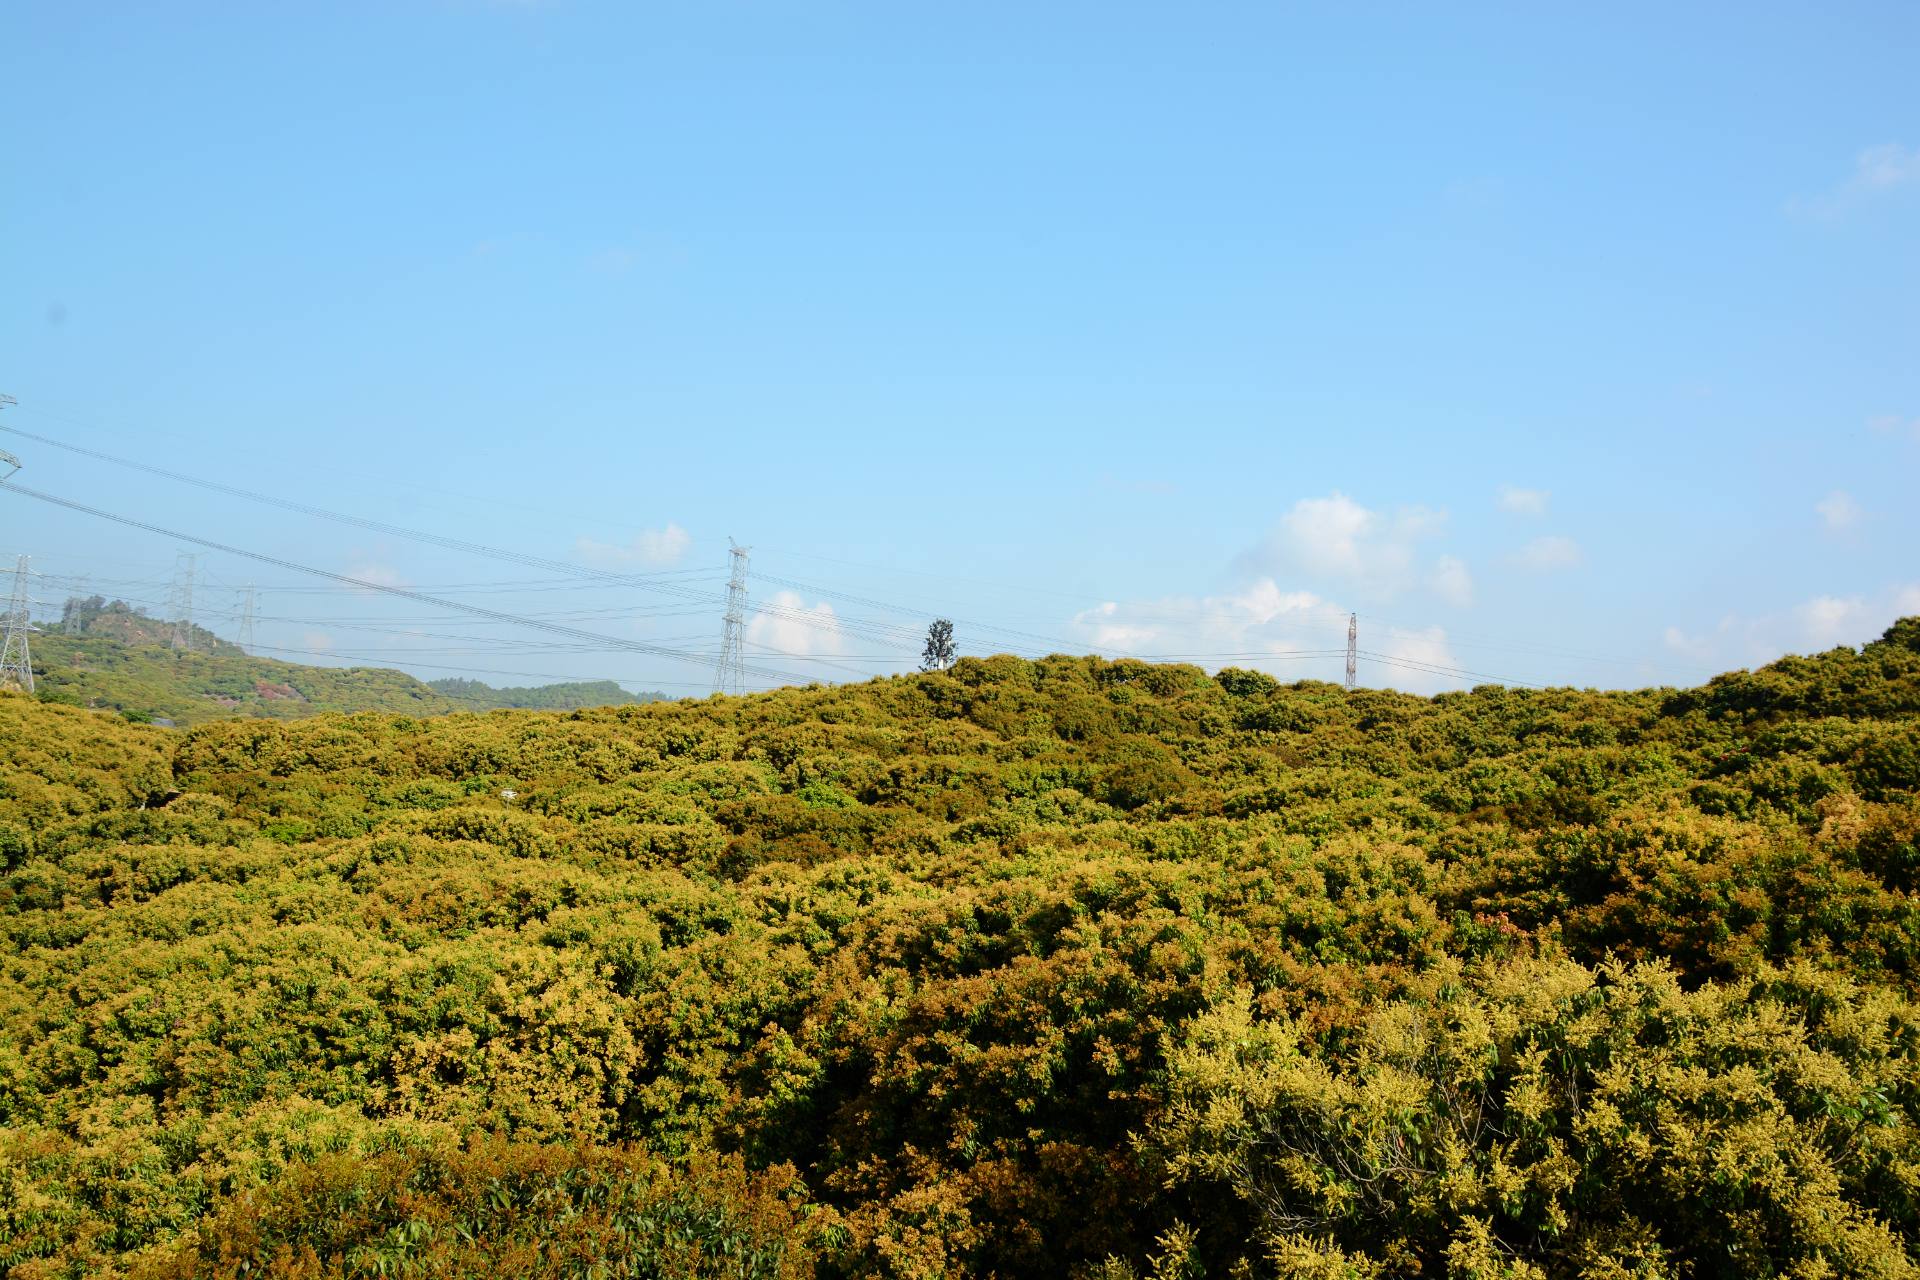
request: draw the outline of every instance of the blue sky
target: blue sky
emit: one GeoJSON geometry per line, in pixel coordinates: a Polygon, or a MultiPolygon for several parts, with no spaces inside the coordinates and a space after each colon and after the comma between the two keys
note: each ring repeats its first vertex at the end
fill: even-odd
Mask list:
{"type": "MultiPolygon", "coordinates": [[[[19,398],[0,424],[328,508],[605,570],[678,572],[690,596],[566,579],[221,497],[8,436],[33,486],[170,528],[329,569],[702,652],[716,647],[728,536],[754,546],[752,644],[768,668],[846,677],[908,666],[928,616],[954,615],[966,651],[1103,649],[1338,678],[1337,649],[1356,610],[1364,649],[1408,663],[1580,686],[1687,682],[1789,651],[1868,641],[1920,596],[1920,163],[1916,6],[947,6],[388,2],[379,4],[9,6],[0,21],[11,110],[0,140],[0,389],[19,398]]],[[[199,600],[218,628],[240,582],[261,583],[260,641],[285,655],[704,689],[699,662],[581,648],[209,553],[199,600]]],[[[32,552],[49,601],[75,586],[162,600],[178,542],[0,493],[0,550],[32,552]]],[[[1369,660],[1362,680],[1430,691],[1473,681],[1369,660]]]]}

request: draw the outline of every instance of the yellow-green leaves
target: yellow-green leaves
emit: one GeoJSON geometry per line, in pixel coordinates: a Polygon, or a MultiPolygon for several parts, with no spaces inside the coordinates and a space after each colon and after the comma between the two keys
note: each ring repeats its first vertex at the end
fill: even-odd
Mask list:
{"type": "Polygon", "coordinates": [[[1920,1227],[1918,803],[1909,758],[1920,707],[1920,653],[1902,645],[1791,662],[1688,694],[1483,689],[1433,700],[1134,662],[965,660],[947,674],[684,704],[419,718],[370,714],[160,730],[0,695],[0,1268],[27,1279],[121,1275],[163,1257],[162,1275],[697,1275],[1189,1277],[1709,1277],[1909,1274],[1920,1227]]]}
{"type": "Polygon", "coordinates": [[[1172,1188],[1218,1187],[1242,1202],[1280,1275],[1315,1258],[1417,1258],[1452,1275],[1504,1276],[1725,1273],[1731,1255],[1742,1274],[1914,1275],[1913,1261],[1887,1213],[1911,1214],[1920,1140],[1910,1114],[1920,1087],[1920,1009],[1804,964],[1732,986],[1686,990],[1664,966],[1592,972],[1565,961],[1522,961],[1419,982],[1368,1018],[1365,1035],[1338,1049],[1306,1040],[1290,1020],[1255,1018],[1245,989],[1185,1025],[1167,1053],[1172,1101],[1148,1132],[1172,1188]]]}

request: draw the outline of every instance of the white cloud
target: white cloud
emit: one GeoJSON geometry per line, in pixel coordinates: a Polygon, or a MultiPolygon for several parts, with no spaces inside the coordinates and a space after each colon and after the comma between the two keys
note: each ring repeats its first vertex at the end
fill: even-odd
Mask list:
{"type": "Polygon", "coordinates": [[[1221,662],[1231,666],[1240,656],[1329,647],[1335,640],[1344,645],[1345,615],[1310,591],[1282,591],[1270,577],[1235,595],[1199,597],[1166,597],[1157,601],[1124,603],[1111,601],[1076,615],[1071,625],[1099,651],[1120,654],[1163,655],[1200,661],[1206,655],[1221,656],[1221,662]]]}
{"type": "Polygon", "coordinates": [[[789,655],[834,656],[845,653],[845,636],[833,607],[824,601],[809,607],[802,596],[792,590],[782,590],[760,604],[746,626],[746,640],[752,646],[789,655]]]}
{"type": "Polygon", "coordinates": [[[1916,440],[1920,440],[1920,418],[1906,419],[1896,414],[1880,414],[1869,419],[1869,427],[1877,433],[1886,434],[1904,433],[1913,436],[1916,440]]]}
{"type": "MultiPolygon", "coordinates": [[[[345,576],[375,588],[382,587],[405,589],[411,585],[394,566],[381,562],[363,561],[351,564],[344,572],[345,576]]],[[[368,588],[357,588],[364,592],[368,588]]]]}
{"type": "Polygon", "coordinates": [[[1823,650],[1862,634],[1866,628],[1869,609],[1867,602],[1858,597],[1842,598],[1830,596],[1818,596],[1799,605],[1793,611],[1803,637],[1813,648],[1823,650]]]}
{"type": "Polygon", "coordinates": [[[1533,539],[1513,557],[1520,566],[1537,571],[1551,571],[1574,567],[1581,563],[1584,555],[1577,543],[1570,538],[1559,535],[1546,535],[1533,539]]]}
{"type": "Polygon", "coordinates": [[[1750,617],[1728,614],[1710,631],[1693,635],[1670,625],[1664,636],[1668,648],[1702,664],[1718,667],[1761,666],[1789,653],[1817,653],[1841,645],[1857,646],[1878,639],[1897,618],[1920,614],[1920,583],[1899,584],[1872,595],[1817,595],[1782,613],[1750,617]]]}
{"type": "MultiPolygon", "coordinates": [[[[1110,654],[1192,662],[1213,671],[1230,665],[1262,670],[1286,680],[1307,678],[1340,681],[1349,611],[1307,590],[1284,590],[1271,578],[1262,578],[1238,593],[1209,596],[1174,596],[1152,601],[1109,602],[1075,615],[1069,627],[1096,649],[1110,654]]],[[[1372,626],[1361,620],[1361,647],[1404,662],[1456,666],[1441,627],[1412,630],[1372,626]]],[[[1462,687],[1460,680],[1362,657],[1362,683],[1424,693],[1462,687]]]]}
{"type": "Polygon", "coordinates": [[[1473,582],[1467,565],[1455,556],[1442,556],[1436,562],[1428,582],[1430,589],[1444,601],[1456,607],[1470,607],[1473,599],[1473,582]]]}
{"type": "Polygon", "coordinates": [[[1417,543],[1439,534],[1445,523],[1444,513],[1417,506],[1382,513],[1365,507],[1337,491],[1327,497],[1300,499],[1281,519],[1275,531],[1260,548],[1243,558],[1249,568],[1265,573],[1281,567],[1339,583],[1349,589],[1376,596],[1392,596],[1417,583],[1417,543]]]}
{"type": "Polygon", "coordinates": [[[685,529],[670,521],[664,528],[643,530],[626,546],[604,543],[584,536],[577,540],[576,551],[583,558],[595,563],[640,563],[656,567],[676,563],[691,545],[692,539],[685,529]]]}
{"type": "Polygon", "coordinates": [[[1852,172],[1837,188],[1823,196],[1810,199],[1797,199],[1789,203],[1789,212],[1821,217],[1835,217],[1864,202],[1899,188],[1920,183],[1920,151],[1890,141],[1865,148],[1856,154],[1852,172]]]}
{"type": "Polygon", "coordinates": [[[1909,149],[1897,143],[1884,143],[1864,149],[1856,157],[1855,171],[1849,185],[1864,191],[1878,191],[1900,186],[1920,180],[1920,149],[1909,149]]]}
{"type": "MultiPolygon", "coordinates": [[[[1450,651],[1444,629],[1438,626],[1416,629],[1394,629],[1379,637],[1363,637],[1363,646],[1399,662],[1430,666],[1457,667],[1458,663],[1450,651]]],[[[1479,683],[1493,683],[1475,678],[1461,679],[1394,663],[1361,658],[1361,675],[1364,683],[1418,693],[1429,693],[1470,687],[1479,683]]]]}
{"type": "Polygon", "coordinates": [[[303,647],[311,651],[322,652],[330,651],[334,645],[334,641],[330,634],[320,631],[310,631],[303,632],[301,639],[303,647]]]}
{"type": "Polygon", "coordinates": [[[1374,570],[1383,557],[1398,563],[1401,550],[1397,547],[1362,548],[1375,537],[1379,517],[1338,492],[1327,498],[1303,499],[1281,520],[1286,544],[1293,557],[1309,570],[1330,574],[1365,574],[1374,570]]]}
{"type": "Polygon", "coordinates": [[[1547,511],[1550,493],[1545,490],[1502,486],[1498,495],[1498,504],[1502,510],[1516,514],[1535,517],[1544,516],[1547,511]]]}
{"type": "Polygon", "coordinates": [[[1692,636],[1673,625],[1665,629],[1663,638],[1665,645],[1673,651],[1689,658],[1704,662],[1711,660],[1717,651],[1716,639],[1710,635],[1692,636]]]}
{"type": "Polygon", "coordinates": [[[1843,491],[1835,491],[1814,505],[1829,531],[1841,531],[1857,525],[1861,517],[1861,510],[1850,495],[1843,491]]]}

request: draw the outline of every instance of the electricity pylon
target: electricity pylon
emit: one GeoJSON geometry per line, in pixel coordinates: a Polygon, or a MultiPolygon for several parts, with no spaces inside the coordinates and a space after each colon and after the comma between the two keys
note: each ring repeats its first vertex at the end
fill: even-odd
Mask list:
{"type": "Polygon", "coordinates": [[[1357,677],[1357,614],[1350,614],[1345,657],[1345,674],[1344,687],[1349,693],[1356,687],[1357,677]]]}
{"type": "Polygon", "coordinates": [[[256,599],[256,590],[254,585],[250,583],[242,590],[242,606],[239,624],[238,643],[243,652],[252,657],[253,651],[256,599]]]}
{"type": "Polygon", "coordinates": [[[6,620],[4,643],[0,645],[0,688],[15,688],[30,694],[35,691],[29,638],[33,629],[30,619],[30,598],[28,593],[29,557],[23,554],[17,558],[12,594],[6,620]]]}
{"type": "Polygon", "coordinates": [[[178,552],[175,574],[169,597],[173,626],[170,646],[176,650],[188,650],[192,648],[193,632],[193,603],[195,570],[197,557],[194,553],[178,552]]]}
{"type": "Polygon", "coordinates": [[[721,652],[716,665],[714,692],[738,695],[744,692],[743,630],[747,606],[747,580],[750,548],[741,546],[729,539],[731,563],[721,652]]]}

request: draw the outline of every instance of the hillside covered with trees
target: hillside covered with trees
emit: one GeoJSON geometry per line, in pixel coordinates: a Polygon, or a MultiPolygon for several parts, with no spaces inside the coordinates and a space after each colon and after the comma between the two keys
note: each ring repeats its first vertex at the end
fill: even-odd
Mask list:
{"type": "Polygon", "coordinates": [[[961,658],[948,672],[726,699],[581,710],[226,719],[171,733],[77,708],[0,695],[0,1267],[14,1276],[1148,1277],[1914,1277],[1920,1244],[1920,618],[1870,644],[1723,676],[1698,689],[1609,693],[1488,687],[1431,698],[1137,662],[961,658]]]}
{"type": "Polygon", "coordinates": [[[493,687],[479,681],[459,678],[447,678],[427,682],[429,688],[471,710],[488,709],[572,710],[591,707],[629,705],[666,699],[668,695],[659,692],[633,693],[611,680],[560,682],[536,686],[493,687]]]}
{"type": "Polygon", "coordinates": [[[160,720],[188,726],[237,716],[295,720],[319,714],[377,711],[426,716],[499,708],[574,709],[589,706],[625,705],[666,698],[662,693],[630,693],[612,681],[570,682],[530,687],[495,688],[477,680],[454,679],[426,682],[392,668],[319,666],[255,657],[197,625],[189,629],[190,648],[171,648],[173,626],[121,601],[98,597],[69,599],[59,620],[32,641],[37,693],[45,701],[116,712],[140,721],[160,720]]]}

